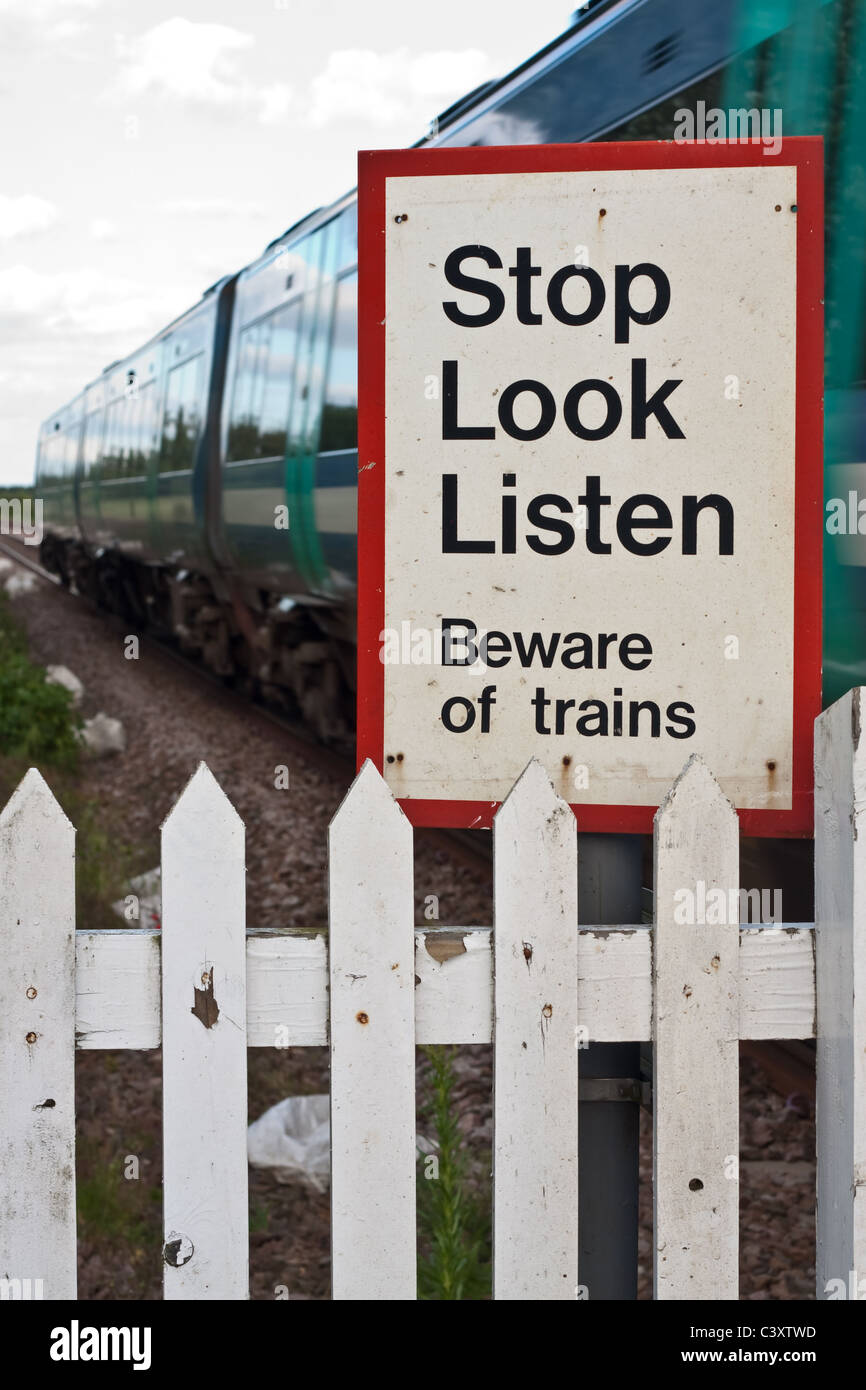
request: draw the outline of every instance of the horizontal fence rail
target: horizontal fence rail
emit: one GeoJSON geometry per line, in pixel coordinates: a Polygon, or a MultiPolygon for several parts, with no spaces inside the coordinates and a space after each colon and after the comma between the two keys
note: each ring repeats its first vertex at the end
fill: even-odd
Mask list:
{"type": "Polygon", "coordinates": [[[248,1297],[246,1048],[328,1045],[331,1057],[332,1191],[332,1297],[410,1301],[416,1293],[415,1044],[490,1042],[494,1049],[494,1298],[524,1300],[573,1300],[578,1294],[578,1054],[590,1042],[654,1041],[653,1087],[655,1296],[660,1299],[735,1299],[738,1285],[738,1044],[741,1039],[817,1038],[818,1292],[866,1267],[866,775],[859,691],[852,691],[816,721],[816,923],[746,926],[724,911],[683,922],[676,908],[683,891],[699,887],[706,902],[739,904],[737,817],[706,765],[693,757],[656,813],[654,853],[655,925],[577,927],[578,823],[535,762],[519,778],[494,821],[494,926],[414,926],[411,828],[372,763],[364,764],[329,829],[330,932],[246,929],[244,825],[202,763],[167,818],[162,835],[163,929],[75,930],[72,828],[39,773],[31,769],[0,816],[0,1270],[7,1280],[41,1279],[46,1299],[75,1297],[74,1048],[163,1048],[164,1294],[174,1300],[248,1297]]]}
{"type": "MultiPolygon", "coordinates": [[[[161,1045],[161,931],[152,927],[77,932],[76,1005],[76,1046],[80,1049],[155,1049],[161,1045]]],[[[250,1047],[328,1046],[328,939],[325,930],[253,928],[246,930],[247,1042],[250,1047]]],[[[493,930],[489,927],[436,925],[414,927],[415,994],[414,1028],[416,1044],[491,1043],[493,1035],[493,930]]],[[[809,923],[739,928],[739,1038],[753,1041],[815,1038],[814,927],[809,923]]],[[[580,1022],[586,1041],[613,1042],[652,1040],[652,928],[641,924],[622,927],[580,926],[577,944],[577,993],[580,1022]]],[[[366,926],[373,937],[378,920],[371,915],[366,926]]]]}

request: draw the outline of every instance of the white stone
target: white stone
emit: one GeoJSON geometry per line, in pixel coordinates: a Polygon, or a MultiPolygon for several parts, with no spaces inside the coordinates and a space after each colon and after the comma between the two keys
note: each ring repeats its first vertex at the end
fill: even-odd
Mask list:
{"type": "Polygon", "coordinates": [[[126,745],[126,737],[124,727],[120,720],[111,718],[102,712],[85,721],[80,734],[81,741],[85,748],[92,756],[99,757],[106,756],[125,751],[126,745]]]}
{"type": "Polygon", "coordinates": [[[5,590],[11,599],[27,593],[36,588],[37,580],[36,575],[28,571],[16,571],[5,581],[5,590]]]}
{"type": "Polygon", "coordinates": [[[80,706],[84,691],[84,686],[78,677],[68,668],[62,665],[48,665],[46,669],[46,680],[50,683],[60,685],[69,691],[72,697],[72,704],[76,709],[80,706]]]}

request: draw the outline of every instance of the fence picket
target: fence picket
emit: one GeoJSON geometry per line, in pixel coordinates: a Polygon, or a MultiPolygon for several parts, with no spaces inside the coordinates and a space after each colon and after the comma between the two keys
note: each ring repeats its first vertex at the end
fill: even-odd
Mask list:
{"type": "Polygon", "coordinates": [[[655,1298],[660,1299],[738,1299],[738,1159],[739,1021],[738,998],[739,913],[731,913],[730,889],[739,889],[739,843],[737,815],[704,763],[693,756],[656,813],[654,832],[656,918],[654,948],[654,1188],[655,1298]],[[724,892],[724,907],[712,898],[713,890],[724,892]]]}
{"type": "Polygon", "coordinates": [[[247,1104],[244,825],[206,766],[201,763],[162,827],[162,992],[164,1200],[164,1297],[168,1299],[244,1299],[248,1297],[247,1104]]]}
{"type": "Polygon", "coordinates": [[[74,850],[75,832],[38,771],[31,768],[0,815],[0,1133],[0,1279],[7,1281],[13,1296],[56,1300],[76,1298],[75,1121],[74,1088],[75,1026],[74,850]]]}
{"type": "Polygon", "coordinates": [[[574,1300],[577,1288],[578,1165],[577,1160],[578,1094],[577,1010],[578,960],[576,821],[569,807],[556,795],[542,766],[533,759],[495,815],[494,832],[494,1298],[505,1300],[574,1300]]]}
{"type": "Polygon", "coordinates": [[[330,974],[332,1297],[336,1300],[413,1300],[416,1296],[416,1199],[413,842],[412,829],[374,765],[367,760],[342,803],[329,829],[329,970],[330,974]]]}
{"type": "Polygon", "coordinates": [[[817,1180],[817,1298],[866,1297],[866,749],[863,688],[851,691],[817,718],[815,748],[815,909],[817,1038],[816,1077],[817,1180]]]}

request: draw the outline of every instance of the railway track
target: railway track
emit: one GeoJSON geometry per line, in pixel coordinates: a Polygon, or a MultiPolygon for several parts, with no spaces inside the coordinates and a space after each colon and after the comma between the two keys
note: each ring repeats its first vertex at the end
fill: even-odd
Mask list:
{"type": "MultiPolygon", "coordinates": [[[[242,712],[244,717],[279,729],[282,738],[299,757],[348,784],[355,771],[352,757],[321,744],[305,726],[231,688],[218,676],[167,642],[149,633],[139,633],[140,640],[156,658],[181,668],[189,678],[207,684],[215,700],[234,713],[242,712]]],[[[742,1044],[742,1054],[751,1058],[762,1068],[775,1090],[786,1097],[801,1096],[813,1105],[815,1096],[814,1048],[803,1042],[748,1042],[742,1044]]],[[[415,831],[420,840],[443,850],[469,868],[489,873],[492,859],[492,838],[488,832],[422,828],[415,831]]],[[[66,594],[71,603],[81,603],[125,635],[129,626],[127,621],[100,608],[85,596],[64,588],[63,583],[28,554],[24,545],[0,539],[0,554],[66,594]]]]}
{"type": "MultiPolygon", "coordinates": [[[[167,641],[148,633],[138,633],[139,639],[157,657],[182,668],[191,678],[208,685],[216,700],[223,702],[226,709],[241,710],[246,718],[278,728],[284,740],[298,756],[348,785],[354,775],[354,760],[348,755],[322,744],[301,721],[293,720],[227,685],[223,679],[167,641]]],[[[468,868],[483,868],[488,871],[492,860],[492,844],[489,832],[421,828],[416,833],[422,842],[443,849],[468,868]]],[[[67,595],[72,602],[83,604],[124,636],[129,629],[128,621],[104,610],[83,595],[65,587],[57,576],[53,575],[27,553],[23,543],[10,543],[7,537],[0,541],[0,553],[67,595]]]]}

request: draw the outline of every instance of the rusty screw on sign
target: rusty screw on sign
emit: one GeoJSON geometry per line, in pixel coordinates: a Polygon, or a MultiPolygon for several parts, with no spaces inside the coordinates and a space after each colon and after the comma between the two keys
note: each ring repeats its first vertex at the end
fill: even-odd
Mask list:
{"type": "Polygon", "coordinates": [[[36,988],[31,986],[26,991],[26,997],[31,1000],[37,997],[37,992],[36,988]]]}

